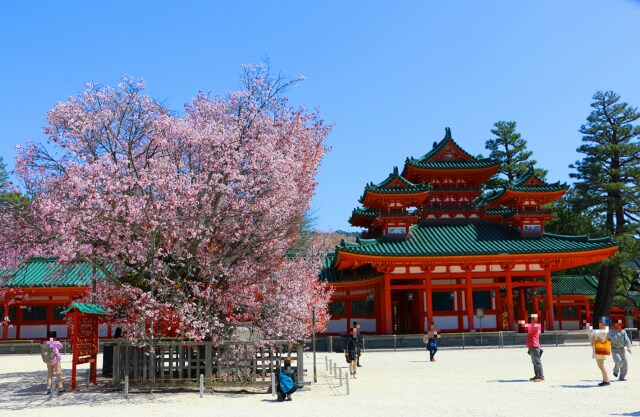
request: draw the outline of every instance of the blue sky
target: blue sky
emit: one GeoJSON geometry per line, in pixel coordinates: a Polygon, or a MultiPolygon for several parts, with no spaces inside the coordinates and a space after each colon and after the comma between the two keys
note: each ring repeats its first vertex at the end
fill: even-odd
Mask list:
{"type": "Polygon", "coordinates": [[[304,75],[308,78],[289,93],[293,103],[319,109],[322,118],[334,126],[327,144],[332,147],[320,169],[314,205],[317,227],[323,230],[352,230],[347,221],[367,182],[382,182],[396,165],[401,168],[407,156],[421,156],[444,136],[445,127],[451,127],[454,139],[471,154],[488,153],[483,147],[496,120],[514,120],[539,166],[548,170],[548,181],[569,181],[569,165],[582,157],[574,151],[582,143],[579,128],[590,112],[591,97],[598,90],[613,90],[634,107],[640,106],[640,1],[625,0],[593,1],[372,1],[115,1],[95,2],[62,0],[32,2],[0,1],[0,154],[11,169],[17,143],[47,140],[41,132],[49,108],[82,90],[87,80],[114,86],[123,74],[147,79],[148,93],[176,111],[200,91],[222,94],[239,87],[240,64],[257,63],[268,57],[274,70],[290,76],[304,75]]]}

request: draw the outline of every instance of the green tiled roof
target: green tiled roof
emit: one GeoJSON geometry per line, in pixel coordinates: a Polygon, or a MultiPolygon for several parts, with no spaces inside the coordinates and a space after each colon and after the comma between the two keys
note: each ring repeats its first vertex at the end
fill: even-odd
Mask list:
{"type": "Polygon", "coordinates": [[[490,208],[486,210],[485,209],[485,214],[490,215],[504,215],[508,216],[513,214],[515,213],[515,209],[511,207],[507,207],[503,206],[502,207],[490,208]]]}
{"type": "Polygon", "coordinates": [[[435,221],[423,221],[418,224],[411,226],[409,236],[406,240],[393,242],[377,239],[361,240],[357,242],[346,243],[337,248],[340,252],[384,256],[460,256],[483,255],[512,254],[576,252],[610,248],[616,246],[610,238],[591,239],[586,236],[567,236],[547,234],[534,238],[524,238],[512,227],[482,220],[453,220],[449,221],[437,220],[435,221]]]}
{"type": "MultiPolygon", "coordinates": [[[[399,176],[398,167],[396,166],[391,174],[383,181],[376,185],[371,184],[366,187],[377,188],[375,187],[383,188],[387,186],[395,180],[399,181],[407,187],[412,187],[417,186],[400,175],[399,176]]],[[[419,184],[422,185],[424,184],[419,184]]]]}
{"type": "Polygon", "coordinates": [[[633,299],[636,303],[640,303],[640,292],[636,291],[628,291],[627,295],[633,299]]]}
{"type": "Polygon", "coordinates": [[[498,162],[487,158],[483,159],[479,159],[468,153],[457,144],[453,139],[451,135],[451,130],[447,127],[445,130],[445,137],[438,143],[434,143],[434,148],[420,158],[406,158],[405,165],[411,166],[424,169],[473,169],[497,166],[498,162]],[[461,153],[469,158],[469,160],[439,160],[431,161],[447,144],[451,144],[457,148],[461,153]]]}
{"type": "Polygon", "coordinates": [[[377,213],[376,210],[368,208],[354,208],[352,212],[352,217],[355,216],[372,217],[376,217],[377,213]]]}
{"type": "MultiPolygon", "coordinates": [[[[93,273],[93,268],[87,263],[79,263],[65,264],[58,262],[57,258],[50,258],[34,257],[19,266],[13,273],[8,283],[8,287],[76,287],[87,286],[91,284],[93,273]]],[[[104,279],[104,274],[98,269],[96,269],[96,279],[104,279]]]]}
{"type": "Polygon", "coordinates": [[[451,130],[448,126],[445,129],[445,137],[438,143],[434,143],[432,150],[431,150],[420,158],[414,159],[421,162],[426,161],[436,156],[446,145],[450,143],[454,145],[458,150],[472,160],[476,160],[475,157],[468,153],[457,144],[453,139],[451,134],[451,130]]]}
{"type": "Polygon", "coordinates": [[[544,181],[539,177],[535,173],[532,166],[530,165],[527,170],[527,172],[518,178],[513,182],[512,187],[516,188],[519,187],[524,187],[525,184],[532,179],[536,179],[539,182],[545,186],[555,185],[559,185],[561,183],[550,184],[544,181]]]}
{"type": "Polygon", "coordinates": [[[376,278],[383,275],[369,265],[353,270],[349,270],[341,271],[331,267],[332,264],[335,258],[335,253],[329,253],[325,259],[323,268],[319,276],[321,280],[330,283],[359,281],[369,279],[376,278]]]}
{"type": "Polygon", "coordinates": [[[378,184],[369,183],[365,187],[365,191],[360,200],[361,204],[364,200],[367,192],[371,192],[383,194],[407,194],[422,193],[430,190],[431,186],[425,183],[415,184],[398,174],[398,168],[395,166],[393,171],[385,180],[378,184]],[[396,180],[397,180],[405,186],[388,186],[396,180]]]}
{"type": "Polygon", "coordinates": [[[88,304],[82,303],[72,302],[69,308],[63,311],[62,313],[65,313],[73,311],[75,309],[82,313],[91,314],[96,314],[105,315],[110,313],[101,306],[97,304],[88,304]]]}
{"type": "Polygon", "coordinates": [[[556,183],[552,184],[547,184],[544,186],[510,186],[500,191],[494,192],[482,197],[478,198],[474,203],[478,205],[485,204],[489,202],[493,201],[499,198],[504,195],[508,191],[513,191],[527,193],[554,192],[566,190],[569,187],[565,184],[556,183]]]}
{"type": "MultiPolygon", "coordinates": [[[[596,293],[598,282],[595,277],[584,275],[566,275],[562,276],[552,276],[552,290],[554,295],[595,295],[596,293]]],[[[538,290],[539,294],[544,295],[546,292],[544,286],[538,290]]]]}
{"type": "Polygon", "coordinates": [[[484,204],[497,199],[504,195],[508,190],[513,191],[527,193],[552,192],[562,191],[568,189],[568,185],[565,183],[556,182],[551,184],[544,181],[534,174],[532,167],[530,166],[526,173],[504,189],[490,193],[477,199],[474,203],[477,204],[484,204]],[[524,185],[534,177],[541,185],[524,185]]]}
{"type": "Polygon", "coordinates": [[[429,161],[422,161],[412,158],[406,158],[405,164],[413,167],[425,169],[475,169],[492,167],[498,165],[494,160],[486,159],[471,161],[449,161],[445,160],[429,161]]]}

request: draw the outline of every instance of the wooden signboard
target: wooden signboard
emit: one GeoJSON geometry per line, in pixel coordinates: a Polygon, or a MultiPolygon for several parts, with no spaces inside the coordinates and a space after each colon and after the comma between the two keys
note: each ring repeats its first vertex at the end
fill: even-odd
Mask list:
{"type": "Polygon", "coordinates": [[[97,365],[98,343],[98,326],[100,316],[108,314],[108,312],[98,305],[90,304],[83,304],[73,302],[68,310],[65,310],[65,314],[73,318],[72,349],[73,356],[72,365],[72,390],[76,390],[77,365],[88,363],[90,364],[90,380],[93,384],[97,384],[97,365]]]}

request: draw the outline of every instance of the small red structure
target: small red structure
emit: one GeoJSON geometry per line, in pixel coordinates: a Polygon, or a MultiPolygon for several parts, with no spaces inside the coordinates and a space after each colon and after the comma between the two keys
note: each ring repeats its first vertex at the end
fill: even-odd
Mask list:
{"type": "Polygon", "coordinates": [[[66,315],[73,318],[72,345],[73,360],[72,363],[72,390],[76,390],[76,379],[77,365],[86,363],[90,363],[90,379],[92,383],[97,384],[97,365],[98,343],[98,326],[101,316],[110,314],[100,306],[95,304],[85,304],[72,302],[69,309],[65,310],[66,315]]]}

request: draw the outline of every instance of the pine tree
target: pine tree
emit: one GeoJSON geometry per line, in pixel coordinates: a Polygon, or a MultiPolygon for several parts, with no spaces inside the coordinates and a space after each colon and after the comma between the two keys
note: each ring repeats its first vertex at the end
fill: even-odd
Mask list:
{"type": "Polygon", "coordinates": [[[2,157],[0,157],[0,193],[4,194],[7,190],[7,188],[9,180],[8,174],[6,170],[6,165],[5,165],[2,157]]]}
{"type": "Polygon", "coordinates": [[[575,187],[576,191],[574,204],[576,209],[588,211],[599,219],[600,227],[617,241],[621,242],[619,254],[601,264],[599,272],[599,281],[594,309],[594,319],[609,315],[617,289],[618,278],[622,272],[627,273],[620,265],[637,257],[633,237],[638,231],[638,206],[640,191],[637,181],[640,174],[640,126],[633,125],[640,117],[638,111],[624,102],[620,102],[620,96],[611,91],[603,92],[599,91],[593,96],[592,111],[587,119],[587,123],[581,126],[580,131],[583,135],[582,145],[576,150],[585,155],[583,159],[569,166],[577,171],[569,175],[577,180],[575,187]]]}
{"type": "MultiPolygon", "coordinates": [[[[516,121],[499,121],[494,124],[494,129],[490,130],[496,137],[485,142],[485,148],[490,151],[489,158],[494,159],[501,162],[501,166],[496,175],[487,182],[485,188],[487,190],[495,190],[504,188],[510,184],[519,177],[525,174],[530,166],[534,166],[537,162],[531,158],[533,152],[528,150],[526,140],[522,139],[521,135],[516,132],[516,121]]],[[[534,168],[534,172],[540,179],[545,180],[547,171],[539,168],[534,168]]]]}

